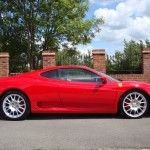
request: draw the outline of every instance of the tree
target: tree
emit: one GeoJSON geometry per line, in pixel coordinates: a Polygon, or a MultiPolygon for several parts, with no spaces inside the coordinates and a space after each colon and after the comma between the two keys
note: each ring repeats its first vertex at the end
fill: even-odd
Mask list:
{"type": "MultiPolygon", "coordinates": [[[[141,71],[141,54],[142,50],[146,45],[141,41],[137,42],[133,40],[128,41],[124,40],[124,51],[122,52],[116,51],[114,56],[112,58],[114,59],[112,59],[107,56],[107,69],[108,73],[112,73],[110,72],[117,73],[140,73],[141,71]]],[[[145,42],[146,44],[146,41],[145,42]]],[[[148,44],[148,41],[147,42],[148,44]]]]}
{"type": "MultiPolygon", "coordinates": [[[[13,44],[11,43],[12,39],[12,33],[15,41],[16,45],[20,47],[21,50],[27,54],[27,61],[30,63],[31,69],[35,68],[33,61],[35,56],[38,52],[41,49],[55,51],[59,50],[60,46],[64,46],[68,44],[68,42],[75,46],[79,44],[85,44],[91,42],[92,38],[94,37],[96,32],[100,32],[100,26],[103,22],[102,18],[98,19],[94,17],[92,20],[85,19],[86,13],[89,9],[88,4],[88,0],[12,0],[14,1],[6,0],[1,0],[0,3],[0,47],[1,51],[7,50],[8,51],[14,51],[11,47],[13,44]]],[[[14,48],[19,52],[19,51],[14,44],[14,48]]]]}
{"type": "Polygon", "coordinates": [[[147,38],[145,41],[145,44],[146,42],[145,47],[150,48],[150,42],[147,38]]]}
{"type": "Polygon", "coordinates": [[[138,70],[141,66],[141,54],[142,50],[141,47],[141,42],[139,43],[133,40],[132,40],[128,42],[126,41],[124,41],[125,45],[124,48],[124,52],[126,65],[124,69],[127,70],[138,70]]]}
{"type": "Polygon", "coordinates": [[[57,65],[84,65],[92,68],[93,66],[92,55],[91,51],[87,51],[89,52],[86,54],[81,54],[80,51],[78,51],[75,47],[71,47],[69,50],[68,48],[58,52],[57,51],[56,60],[57,65]]]}

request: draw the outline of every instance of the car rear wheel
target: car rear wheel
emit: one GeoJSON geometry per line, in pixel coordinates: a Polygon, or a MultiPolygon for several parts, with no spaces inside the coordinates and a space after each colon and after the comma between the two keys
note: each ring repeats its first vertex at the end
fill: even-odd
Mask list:
{"type": "Polygon", "coordinates": [[[2,115],[5,119],[12,120],[20,120],[24,119],[29,115],[30,111],[30,106],[28,98],[22,93],[20,92],[14,91],[10,91],[8,92],[2,96],[2,98],[0,102],[1,109],[0,110],[2,115]]]}
{"type": "Polygon", "coordinates": [[[147,112],[149,104],[148,98],[147,97],[143,92],[134,90],[135,91],[130,91],[123,95],[123,96],[120,101],[119,105],[119,109],[122,115],[123,115],[128,118],[139,118],[143,117],[146,112],[147,112]]]}

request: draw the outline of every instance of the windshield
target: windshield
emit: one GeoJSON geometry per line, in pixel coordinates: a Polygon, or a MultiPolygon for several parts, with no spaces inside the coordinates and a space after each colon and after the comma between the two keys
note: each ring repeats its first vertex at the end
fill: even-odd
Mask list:
{"type": "Polygon", "coordinates": [[[111,76],[105,74],[97,71],[98,73],[99,74],[104,76],[110,80],[117,82],[119,82],[119,80],[111,77],[111,76]]]}

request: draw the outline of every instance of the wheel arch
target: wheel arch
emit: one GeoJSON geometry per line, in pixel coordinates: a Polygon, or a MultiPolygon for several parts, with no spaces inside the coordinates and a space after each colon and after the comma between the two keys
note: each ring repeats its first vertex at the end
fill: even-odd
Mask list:
{"type": "Polygon", "coordinates": [[[119,112],[119,104],[123,96],[127,93],[131,91],[138,91],[144,93],[146,97],[147,97],[149,101],[149,106],[150,104],[150,96],[145,90],[137,88],[133,88],[131,89],[130,89],[126,91],[123,93],[122,94],[119,99],[117,106],[117,112],[119,112]]]}
{"type": "Polygon", "coordinates": [[[0,101],[3,96],[4,95],[9,92],[12,91],[20,92],[21,93],[25,95],[29,101],[30,107],[31,107],[30,99],[29,98],[27,94],[23,91],[19,89],[14,88],[8,89],[1,94],[0,97],[0,101]]]}

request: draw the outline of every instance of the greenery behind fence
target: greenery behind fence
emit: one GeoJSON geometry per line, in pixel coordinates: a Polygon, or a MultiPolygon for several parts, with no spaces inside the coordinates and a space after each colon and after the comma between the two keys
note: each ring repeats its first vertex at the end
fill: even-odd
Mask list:
{"type": "Polygon", "coordinates": [[[107,71],[106,69],[107,74],[141,74],[142,72],[142,64],[140,56],[136,55],[128,57],[126,55],[119,53],[116,54],[112,56],[107,55],[106,57],[107,61],[106,65],[107,67],[107,71]]]}
{"type": "MultiPolygon", "coordinates": [[[[112,56],[107,55],[106,57],[107,61],[106,65],[107,67],[106,71],[108,75],[109,74],[138,74],[142,73],[142,50],[146,45],[142,41],[138,42],[132,40],[128,42],[126,41],[124,41],[124,50],[123,52],[119,51],[116,51],[114,55],[112,56]]],[[[148,42],[147,40],[146,42],[148,42]]]]}
{"type": "Polygon", "coordinates": [[[68,53],[70,52],[63,50],[65,51],[61,51],[56,54],[56,65],[60,66],[63,65],[82,65],[87,66],[93,68],[93,63],[92,54],[89,50],[88,53],[89,54],[81,54],[80,52],[76,51],[74,51],[74,54],[68,53]]]}
{"type": "MultiPolygon", "coordinates": [[[[145,43],[140,41],[141,42],[137,42],[132,40],[128,42],[126,41],[124,41],[124,51],[116,51],[114,55],[113,56],[107,55],[106,56],[106,70],[107,74],[131,74],[136,73],[134,74],[142,73],[142,49],[145,47],[149,48],[150,47],[150,43],[149,40],[146,40],[145,43]]],[[[93,68],[93,63],[92,52],[90,51],[89,50],[87,54],[82,54],[75,48],[69,48],[71,49],[66,48],[66,49],[57,52],[56,55],[56,65],[84,65],[93,68]]],[[[27,60],[27,54],[23,53],[20,54],[22,55],[17,55],[17,57],[11,57],[10,60],[10,70],[11,74],[13,71],[14,73],[30,71],[29,68],[30,68],[27,60]]],[[[42,68],[42,61],[41,52],[34,57],[33,65],[37,67],[34,67],[38,69],[42,68]]]]}

